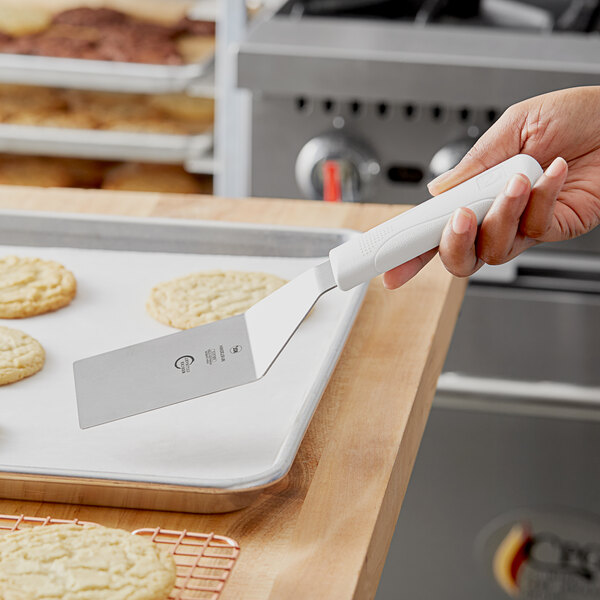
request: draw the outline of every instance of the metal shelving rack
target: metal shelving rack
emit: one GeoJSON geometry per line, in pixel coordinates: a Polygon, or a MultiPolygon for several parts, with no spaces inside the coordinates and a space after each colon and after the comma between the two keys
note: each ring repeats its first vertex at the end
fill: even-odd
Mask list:
{"type": "Polygon", "coordinates": [[[216,167],[214,182],[215,195],[231,197],[246,197],[250,195],[251,137],[251,92],[237,88],[237,57],[238,48],[248,30],[267,18],[281,6],[285,0],[262,0],[256,3],[262,6],[250,23],[248,19],[246,4],[240,0],[218,0],[217,11],[217,20],[218,28],[215,68],[217,104],[215,122],[215,145],[216,167]]]}

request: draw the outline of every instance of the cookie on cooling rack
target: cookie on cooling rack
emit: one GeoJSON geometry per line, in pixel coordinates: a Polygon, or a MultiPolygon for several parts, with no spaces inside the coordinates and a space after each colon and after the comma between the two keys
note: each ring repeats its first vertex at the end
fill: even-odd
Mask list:
{"type": "Polygon", "coordinates": [[[0,258],[0,318],[22,318],[37,315],[56,310],[69,304],[76,294],[76,281],[74,275],[58,262],[35,258],[11,256],[0,258]]]}
{"type": "Polygon", "coordinates": [[[45,361],[45,351],[39,342],[24,332],[12,328],[0,327],[0,386],[18,381],[34,374],[41,370],[45,361]]]}
{"type": "Polygon", "coordinates": [[[159,284],[152,289],[146,305],[148,313],[161,323],[181,329],[187,329],[242,313],[259,301],[286,283],[286,280],[274,275],[260,272],[220,271],[216,270],[194,273],[159,284]]]}
{"type": "Polygon", "coordinates": [[[175,562],[172,555],[149,540],[122,530],[93,525],[59,524],[61,525],[38,526],[0,536],[0,598],[20,600],[47,600],[58,598],[65,600],[166,600],[176,582],[175,562]]]}

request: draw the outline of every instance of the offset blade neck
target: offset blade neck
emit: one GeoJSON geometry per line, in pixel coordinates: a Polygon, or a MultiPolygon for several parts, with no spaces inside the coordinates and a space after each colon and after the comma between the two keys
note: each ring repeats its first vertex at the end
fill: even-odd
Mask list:
{"type": "Polygon", "coordinates": [[[322,290],[320,295],[332,289],[337,286],[333,273],[330,261],[328,260],[314,268],[318,286],[322,290]]]}
{"type": "Polygon", "coordinates": [[[330,263],[327,261],[306,271],[249,309],[245,314],[247,328],[253,354],[257,377],[264,375],[321,295],[336,286],[330,263]]]}

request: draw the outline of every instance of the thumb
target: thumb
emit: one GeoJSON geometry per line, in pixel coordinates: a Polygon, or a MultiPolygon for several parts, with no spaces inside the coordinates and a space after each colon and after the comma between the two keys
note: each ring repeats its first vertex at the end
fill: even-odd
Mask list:
{"type": "Polygon", "coordinates": [[[445,191],[519,153],[521,146],[521,128],[515,126],[515,120],[509,112],[505,112],[501,117],[474,145],[461,160],[457,166],[431,181],[427,186],[432,195],[437,195],[445,191]]]}

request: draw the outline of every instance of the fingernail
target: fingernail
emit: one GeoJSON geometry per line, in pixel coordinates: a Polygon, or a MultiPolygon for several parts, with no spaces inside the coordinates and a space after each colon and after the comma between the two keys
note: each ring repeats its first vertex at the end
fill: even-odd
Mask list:
{"type": "Polygon", "coordinates": [[[506,195],[514,198],[518,197],[525,193],[527,189],[527,182],[522,175],[514,175],[510,180],[505,190],[506,195]]]}
{"type": "Polygon", "coordinates": [[[453,172],[453,169],[450,170],[440,175],[428,183],[427,187],[430,189],[433,187],[437,186],[446,181],[450,178],[453,172]]]}
{"type": "Polygon", "coordinates": [[[468,213],[464,208],[458,208],[455,212],[452,218],[452,228],[455,234],[461,235],[465,233],[470,229],[471,221],[470,213],[468,213]]]}
{"type": "Polygon", "coordinates": [[[552,178],[561,176],[563,173],[566,165],[566,161],[561,157],[557,157],[546,170],[545,173],[546,176],[552,178]]]}

